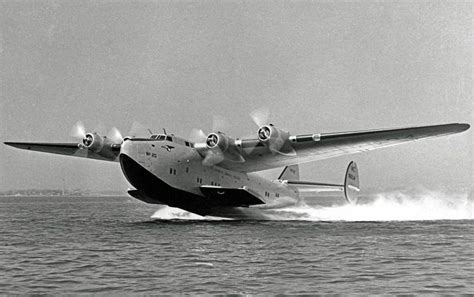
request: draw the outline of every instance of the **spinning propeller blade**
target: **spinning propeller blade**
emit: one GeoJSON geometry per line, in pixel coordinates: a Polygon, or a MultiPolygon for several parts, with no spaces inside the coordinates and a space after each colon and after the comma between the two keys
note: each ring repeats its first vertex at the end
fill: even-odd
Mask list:
{"type": "Polygon", "coordinates": [[[113,127],[109,132],[107,135],[109,139],[113,141],[115,143],[121,143],[123,142],[123,138],[121,132],[115,127],[113,127]]]}
{"type": "Polygon", "coordinates": [[[72,128],[70,132],[70,135],[75,138],[82,139],[86,136],[86,131],[84,125],[81,121],[78,121],[72,128]]]}
{"type": "Polygon", "coordinates": [[[258,127],[260,127],[266,124],[269,118],[270,113],[268,109],[269,108],[264,107],[263,108],[257,109],[251,112],[250,115],[250,116],[254,122],[258,127]]]}
{"type": "Polygon", "coordinates": [[[207,136],[203,130],[194,128],[191,131],[189,139],[194,143],[205,143],[206,141],[207,136]]]}

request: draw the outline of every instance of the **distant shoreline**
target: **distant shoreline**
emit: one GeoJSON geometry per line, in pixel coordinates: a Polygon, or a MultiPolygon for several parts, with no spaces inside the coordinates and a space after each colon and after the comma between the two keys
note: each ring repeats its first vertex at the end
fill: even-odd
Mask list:
{"type": "Polygon", "coordinates": [[[29,189],[27,190],[13,190],[0,192],[0,198],[3,197],[73,197],[71,198],[78,197],[114,197],[121,196],[128,197],[125,191],[102,192],[76,191],[47,190],[37,190],[29,189]]]}

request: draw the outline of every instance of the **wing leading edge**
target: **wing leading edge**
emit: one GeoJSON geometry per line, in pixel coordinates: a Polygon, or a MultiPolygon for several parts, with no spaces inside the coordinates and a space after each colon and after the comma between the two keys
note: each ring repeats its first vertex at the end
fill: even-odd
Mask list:
{"type": "Polygon", "coordinates": [[[454,123],[450,124],[391,129],[371,130],[349,132],[329,133],[290,136],[291,145],[296,150],[296,155],[271,154],[257,154],[246,156],[246,163],[224,162],[218,165],[224,168],[246,172],[258,171],[331,158],[361,152],[370,151],[376,149],[410,142],[425,138],[439,137],[462,132],[470,128],[469,124],[454,123]]]}
{"type": "Polygon", "coordinates": [[[86,149],[81,149],[78,143],[39,143],[17,142],[5,142],[4,144],[17,148],[27,150],[49,153],[77,157],[88,158],[106,161],[116,161],[104,157],[90,150],[86,149]]]}

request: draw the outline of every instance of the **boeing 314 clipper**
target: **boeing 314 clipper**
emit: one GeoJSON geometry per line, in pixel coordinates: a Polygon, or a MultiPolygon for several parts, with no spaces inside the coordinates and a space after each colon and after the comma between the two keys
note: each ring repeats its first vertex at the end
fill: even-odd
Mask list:
{"type": "Polygon", "coordinates": [[[189,139],[167,134],[154,134],[149,137],[140,137],[128,136],[123,139],[116,128],[107,136],[101,136],[97,132],[87,133],[80,121],[75,127],[75,134],[81,137],[83,141],[70,143],[5,142],[6,145],[22,149],[119,163],[123,173],[134,189],[128,191],[129,195],[144,202],[154,204],[163,204],[203,216],[214,216],[232,218],[245,218],[249,212],[254,213],[266,209],[295,205],[306,196],[312,196],[323,191],[338,191],[343,193],[348,203],[356,203],[359,190],[359,181],[357,165],[354,161],[348,165],[343,184],[333,184],[304,181],[300,180],[298,164],[362,152],[414,141],[420,139],[455,134],[469,129],[469,124],[454,123],[450,124],[403,128],[332,133],[319,133],[294,135],[273,125],[259,121],[257,116],[253,119],[259,126],[255,137],[243,139],[230,137],[218,130],[207,135],[201,130],[195,130],[189,139]],[[273,168],[284,168],[279,177],[274,180],[264,179],[255,172],[273,168]]]}

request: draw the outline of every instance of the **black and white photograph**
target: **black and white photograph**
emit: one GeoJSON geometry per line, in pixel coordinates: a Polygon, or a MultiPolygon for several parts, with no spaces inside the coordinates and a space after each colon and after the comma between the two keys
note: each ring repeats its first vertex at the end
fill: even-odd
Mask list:
{"type": "Polygon", "coordinates": [[[0,295],[230,295],[245,296],[300,295],[373,296],[388,295],[474,295],[474,269],[473,66],[473,1],[324,1],[102,0],[1,0],[0,13],[0,295]]]}

